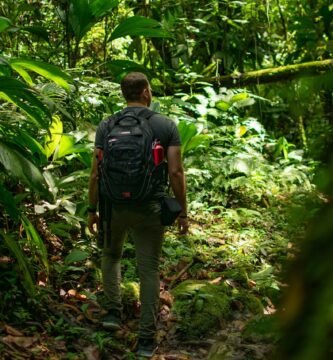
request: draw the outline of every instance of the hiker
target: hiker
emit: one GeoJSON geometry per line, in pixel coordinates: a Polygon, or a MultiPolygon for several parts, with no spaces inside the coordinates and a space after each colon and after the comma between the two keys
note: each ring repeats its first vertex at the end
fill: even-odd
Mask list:
{"type": "MultiPolygon", "coordinates": [[[[172,120],[148,109],[152,99],[151,87],[146,76],[141,73],[133,72],[125,76],[121,83],[122,93],[127,103],[127,107],[107,120],[102,121],[97,128],[93,161],[89,187],[88,228],[93,234],[100,220],[97,214],[97,204],[101,213],[101,201],[98,194],[103,193],[101,198],[106,199],[105,206],[109,211],[104,211],[104,216],[109,222],[109,232],[104,225],[99,225],[99,231],[105,230],[102,253],[102,271],[104,292],[108,301],[107,307],[108,313],[102,320],[103,327],[110,329],[119,329],[121,325],[122,309],[120,290],[122,249],[126,234],[130,231],[135,247],[140,285],[141,314],[139,322],[137,355],[151,357],[157,348],[155,338],[160,286],[159,277],[159,262],[165,226],[161,224],[161,204],[165,194],[165,178],[168,177],[174,195],[180,206],[176,214],[180,234],[186,234],[188,230],[185,177],[181,157],[180,137],[176,126],[172,120]],[[116,167],[118,161],[129,154],[136,160],[141,148],[135,148],[140,140],[144,142],[147,135],[129,137],[131,131],[142,134],[151,133],[157,144],[153,158],[149,160],[158,170],[152,169],[145,175],[150,176],[160,173],[160,179],[149,179],[139,192],[130,181],[141,181],[139,174],[126,181],[126,168],[131,161],[126,160],[120,168],[112,172],[112,160],[116,167]],[[133,149],[137,149],[131,155],[131,144],[127,145],[128,149],[115,151],[119,139],[123,141],[134,141],[133,149]],[[108,163],[106,156],[117,156],[108,163]],[[125,171],[125,178],[119,178],[120,171],[125,171]],[[102,174],[98,173],[100,160],[102,164],[102,174]],[[163,164],[165,164],[165,175],[163,175],[163,164]],[[157,161],[162,164],[153,164],[157,161]]],[[[134,159],[128,171],[140,171],[134,159]]],[[[150,154],[154,145],[148,143],[150,154]]]]}

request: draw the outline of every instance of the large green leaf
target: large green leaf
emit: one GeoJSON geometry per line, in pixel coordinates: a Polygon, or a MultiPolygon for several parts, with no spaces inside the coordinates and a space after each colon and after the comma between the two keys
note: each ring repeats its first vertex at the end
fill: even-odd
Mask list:
{"type": "Polygon", "coordinates": [[[200,146],[206,146],[208,145],[209,137],[208,135],[200,134],[201,135],[196,135],[194,136],[187,142],[186,147],[183,151],[183,154],[185,154],[191,150],[198,148],[200,146]]]}
{"type": "Polygon", "coordinates": [[[28,261],[26,260],[28,259],[17,242],[13,237],[7,234],[0,230],[0,235],[4,240],[4,242],[8,248],[12,253],[15,257],[18,263],[19,268],[22,273],[23,277],[23,284],[26,290],[30,296],[34,296],[36,292],[36,288],[34,282],[32,278],[32,272],[28,261]]]}
{"type": "Polygon", "coordinates": [[[66,256],[65,260],[65,264],[68,265],[72,263],[85,260],[89,257],[89,253],[86,252],[78,249],[74,249],[73,251],[66,256]]]}
{"type": "Polygon", "coordinates": [[[70,88],[69,82],[71,81],[71,77],[57,67],[56,66],[39,61],[27,59],[11,59],[9,62],[11,67],[16,71],[32,86],[32,78],[27,76],[27,70],[32,71],[54,82],[68,91],[70,88]]]}
{"type": "Polygon", "coordinates": [[[60,119],[56,114],[53,118],[49,131],[45,138],[45,144],[44,148],[46,153],[46,157],[49,158],[55,151],[60,142],[63,132],[63,125],[60,119]]]}
{"type": "Polygon", "coordinates": [[[170,34],[166,30],[162,28],[161,24],[156,20],[140,16],[134,16],[129,18],[128,18],[119,24],[112,33],[109,39],[111,41],[115,39],[129,35],[132,36],[140,36],[164,38],[165,37],[170,37],[170,34]]]}
{"type": "Polygon", "coordinates": [[[69,22],[73,31],[76,41],[79,42],[88,31],[105,15],[118,5],[119,1],[120,0],[70,0],[69,17],[69,22]]]}
{"type": "Polygon", "coordinates": [[[119,4],[120,0],[94,0],[89,2],[91,5],[92,10],[92,14],[96,17],[101,17],[106,15],[114,8],[119,4]]]}
{"type": "Polygon", "coordinates": [[[191,150],[203,145],[207,145],[209,137],[206,135],[200,134],[199,136],[197,133],[198,131],[195,125],[196,124],[185,122],[187,121],[180,121],[178,125],[178,128],[181,139],[182,146],[181,149],[182,155],[186,154],[191,150]]]}
{"type": "Polygon", "coordinates": [[[181,139],[182,147],[182,153],[183,155],[186,151],[186,149],[187,145],[190,141],[197,133],[197,129],[195,125],[191,123],[189,123],[185,121],[180,121],[178,125],[178,128],[181,139]]]}
{"type": "Polygon", "coordinates": [[[69,134],[63,134],[57,150],[54,157],[55,160],[63,157],[70,154],[89,152],[90,153],[91,152],[90,145],[88,144],[75,144],[75,137],[69,134]]]}
{"type": "Polygon", "coordinates": [[[0,32],[2,32],[9,28],[12,24],[10,20],[8,18],[2,17],[0,15],[0,32]]]}
{"type": "Polygon", "coordinates": [[[122,79],[123,75],[133,71],[136,71],[144,73],[149,76],[149,70],[142,65],[132,61],[126,60],[113,60],[105,63],[106,66],[115,77],[116,80],[119,81],[122,79]]]}
{"type": "Polygon", "coordinates": [[[29,117],[31,119],[44,128],[48,126],[48,119],[50,115],[49,109],[39,100],[35,92],[25,84],[17,80],[10,77],[4,76],[0,76],[0,98],[17,106],[25,112],[29,117]]]}
{"type": "Polygon", "coordinates": [[[41,165],[46,165],[47,161],[46,152],[42,145],[35,139],[22,129],[17,129],[18,134],[13,141],[19,146],[24,146],[35,158],[37,154],[37,156],[39,160],[41,165]]]}
{"type": "Polygon", "coordinates": [[[49,195],[49,193],[46,182],[43,176],[37,167],[30,161],[15,149],[14,147],[0,139],[0,161],[5,168],[14,176],[21,180],[33,190],[35,190],[42,194],[49,195]]]}

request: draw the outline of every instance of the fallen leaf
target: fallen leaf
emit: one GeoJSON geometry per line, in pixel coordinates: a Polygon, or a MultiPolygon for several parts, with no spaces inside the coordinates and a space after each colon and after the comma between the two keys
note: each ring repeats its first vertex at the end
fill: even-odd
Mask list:
{"type": "Polygon", "coordinates": [[[201,348],[197,351],[199,351],[199,353],[205,356],[208,354],[208,350],[201,348]]]}
{"type": "Polygon", "coordinates": [[[86,317],[82,314],[81,314],[77,316],[76,319],[79,323],[80,322],[84,320],[85,318],[86,317]]]}
{"type": "Polygon", "coordinates": [[[98,321],[94,316],[94,312],[95,313],[100,311],[96,311],[96,308],[92,308],[94,309],[87,309],[84,313],[85,317],[89,320],[95,323],[99,322],[98,321]]]}
{"type": "Polygon", "coordinates": [[[160,299],[161,303],[166,305],[170,307],[172,306],[173,302],[173,297],[169,291],[162,291],[160,294],[160,299]]]}
{"type": "Polygon", "coordinates": [[[230,279],[226,279],[225,282],[226,284],[235,289],[236,288],[238,287],[236,282],[234,280],[230,279]]]}
{"type": "Polygon", "coordinates": [[[207,270],[203,269],[202,269],[198,271],[196,275],[196,278],[200,280],[207,279],[209,278],[209,274],[207,270]]]}
{"type": "Polygon", "coordinates": [[[165,355],[165,359],[168,360],[189,360],[192,358],[188,355],[184,354],[177,353],[179,354],[169,354],[165,355]]]}
{"type": "Polygon", "coordinates": [[[76,297],[77,293],[78,292],[74,289],[71,289],[67,291],[67,293],[69,296],[70,297],[76,297]]]}
{"type": "Polygon", "coordinates": [[[90,346],[84,349],[83,350],[83,351],[86,356],[86,360],[99,360],[101,357],[100,351],[97,346],[90,346]]]}
{"type": "Polygon", "coordinates": [[[5,325],[4,328],[5,332],[9,335],[23,337],[24,335],[23,333],[8,325],[5,325]]]}
{"type": "Polygon", "coordinates": [[[254,280],[248,279],[247,283],[250,288],[252,288],[256,286],[256,282],[254,280]]]}
{"type": "Polygon", "coordinates": [[[219,277],[214,279],[208,282],[211,284],[217,284],[221,283],[222,279],[222,277],[219,277]]]}
{"type": "Polygon", "coordinates": [[[8,335],[8,336],[2,338],[1,341],[6,344],[13,344],[19,347],[24,348],[28,348],[34,344],[37,340],[35,337],[31,337],[17,336],[8,335]]]}
{"type": "Polygon", "coordinates": [[[1,256],[0,259],[0,263],[5,264],[6,264],[10,263],[14,261],[13,259],[7,256],[1,256]]]}

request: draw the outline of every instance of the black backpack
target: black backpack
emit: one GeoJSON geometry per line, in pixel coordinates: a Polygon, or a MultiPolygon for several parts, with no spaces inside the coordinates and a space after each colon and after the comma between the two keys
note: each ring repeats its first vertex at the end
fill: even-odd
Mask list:
{"type": "Polygon", "coordinates": [[[153,160],[152,150],[155,139],[149,120],[155,113],[146,108],[137,115],[132,109],[126,109],[116,114],[110,118],[107,124],[107,134],[105,138],[103,156],[100,166],[100,179],[101,193],[114,203],[121,203],[140,202],[149,199],[154,193],[158,185],[162,184],[165,177],[163,166],[164,161],[156,167],[153,160]]]}

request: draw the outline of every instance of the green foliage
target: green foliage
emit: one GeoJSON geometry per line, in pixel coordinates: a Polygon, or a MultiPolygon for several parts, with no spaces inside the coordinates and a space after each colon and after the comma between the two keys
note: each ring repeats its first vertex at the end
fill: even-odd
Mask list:
{"type": "Polygon", "coordinates": [[[182,283],[173,290],[172,293],[175,297],[174,309],[175,313],[179,318],[180,331],[187,335],[185,337],[199,337],[208,332],[217,328],[220,319],[225,319],[228,315],[230,310],[229,305],[229,297],[227,293],[227,289],[223,286],[219,285],[213,285],[198,281],[191,281],[189,280],[182,283]]]}
{"type": "Polygon", "coordinates": [[[65,259],[64,258],[65,265],[69,265],[76,262],[85,260],[88,258],[89,254],[89,253],[86,252],[78,249],[75,249],[67,255],[65,259]]]}
{"type": "Polygon", "coordinates": [[[39,258],[47,274],[49,273],[49,267],[50,269],[48,258],[48,253],[45,245],[40,236],[33,225],[26,216],[22,215],[22,223],[26,234],[27,240],[28,243],[31,251],[36,253],[36,254],[39,258]]]}
{"type": "MultiPolygon", "coordinates": [[[[101,282],[100,275],[86,270],[97,251],[85,226],[88,181],[95,128],[99,122],[124,106],[118,81],[129,71],[141,71],[146,73],[156,94],[163,95],[179,89],[182,93],[158,99],[162,113],[170,116],[177,124],[182,140],[182,149],[187,177],[191,234],[181,238],[168,233],[163,249],[163,274],[172,278],[180,262],[195,263],[179,281],[193,277],[174,288],[175,310],[180,318],[180,328],[184,335],[204,336],[205,332],[218,327],[220,319],[230,314],[230,308],[261,315],[266,307],[279,302],[281,290],[281,271],[296,245],[289,240],[295,235],[299,238],[309,214],[316,212],[321,201],[314,189],[312,174],[317,165],[310,157],[319,157],[332,133],[332,97],[330,76],[319,77],[317,82],[305,80],[267,86],[258,83],[250,89],[227,90],[222,83],[217,91],[203,81],[216,76],[308,60],[330,58],[332,54],[331,37],[333,22],[333,8],[326,0],[289,2],[284,0],[274,2],[242,1],[159,1],[123,3],[105,0],[37,1],[10,0],[0,5],[0,152],[1,254],[10,255],[10,265],[1,272],[1,310],[6,309],[5,321],[35,319],[25,299],[44,295],[38,284],[40,274],[48,274],[47,301],[51,301],[51,291],[81,286],[81,274],[90,272],[87,287],[97,288],[101,282]],[[288,228],[286,206],[293,204],[292,226],[288,228]],[[311,200],[313,204],[305,214],[299,210],[311,200]],[[184,92],[183,83],[189,86],[189,93],[184,92]],[[221,281],[214,286],[210,281],[221,281]]],[[[137,306],[138,288],[133,246],[127,245],[122,265],[125,272],[124,297],[137,306]]],[[[65,319],[52,318],[47,326],[50,332],[74,340],[84,330],[69,325],[65,319]]],[[[246,328],[244,337],[249,339],[275,330],[264,316],[246,328]]],[[[115,341],[102,333],[94,333],[90,338],[102,348],[115,341]]],[[[328,303],[330,292],[325,292],[319,302],[328,303]]],[[[324,323],[323,317],[318,317],[317,327],[324,323]]],[[[88,310],[86,304],[80,304],[82,311],[88,310]]]]}
{"type": "Polygon", "coordinates": [[[159,23],[155,20],[140,16],[134,16],[128,18],[120,23],[114,30],[110,36],[109,41],[112,41],[118,38],[130,35],[131,36],[139,36],[141,35],[147,37],[156,37],[161,38],[170,36],[168,32],[163,29],[159,23]]]}
{"type": "Polygon", "coordinates": [[[34,90],[30,88],[23,83],[13,78],[2,76],[0,76],[0,98],[13,104],[17,106],[21,109],[28,115],[30,119],[44,127],[47,123],[47,119],[50,115],[49,109],[38,99],[37,95],[34,90]]]}
{"type": "Polygon", "coordinates": [[[0,32],[6,31],[11,25],[11,21],[10,20],[6,18],[1,16],[0,19],[0,32]]]}
{"type": "Polygon", "coordinates": [[[278,320],[276,315],[269,315],[271,316],[265,315],[267,316],[255,316],[252,320],[248,322],[244,330],[243,335],[246,339],[258,340],[258,338],[263,338],[267,341],[274,342],[278,340],[280,336],[278,329],[278,320]]]}
{"type": "MultiPolygon", "coordinates": [[[[118,4],[120,0],[113,0],[109,1],[101,0],[95,0],[91,1],[85,0],[70,0],[69,3],[69,9],[68,20],[75,37],[76,41],[79,42],[88,31],[99,21],[106,15],[112,11],[118,4]]],[[[65,14],[63,14],[63,21],[66,22],[65,14]]]]}
{"type": "Polygon", "coordinates": [[[29,85],[33,85],[33,81],[32,79],[26,70],[29,70],[35,72],[40,75],[54,82],[65,89],[65,90],[69,91],[70,87],[68,82],[72,80],[66,73],[62,71],[57,67],[53,65],[44,63],[42,62],[29,59],[12,59],[8,62],[12,68],[22,76],[22,77],[29,85]]]}
{"type": "Polygon", "coordinates": [[[18,263],[19,268],[23,276],[23,285],[25,289],[29,296],[34,297],[36,293],[36,288],[32,276],[33,272],[29,263],[23,251],[20,246],[13,238],[13,237],[7,234],[0,230],[0,234],[6,245],[16,259],[18,263]]]}
{"type": "Polygon", "coordinates": [[[300,186],[306,190],[312,190],[311,178],[315,163],[304,161],[304,154],[303,150],[298,150],[284,138],[276,139],[270,135],[256,118],[246,115],[246,110],[255,104],[257,97],[248,93],[223,89],[217,94],[212,88],[205,87],[206,96],[195,94],[191,96],[186,95],[170,104],[168,99],[161,101],[162,111],[168,109],[171,117],[177,118],[178,126],[182,140],[182,150],[187,170],[188,187],[193,210],[201,209],[215,205],[249,207],[263,203],[267,206],[277,198],[281,193],[299,190],[300,186]],[[195,115],[189,117],[188,112],[195,115]]]}
{"type": "Polygon", "coordinates": [[[0,141],[0,161],[4,167],[11,175],[16,177],[21,180],[26,184],[32,189],[44,195],[48,196],[49,194],[47,185],[45,180],[42,174],[38,168],[29,160],[25,157],[10,144],[4,141],[0,141]]]}

